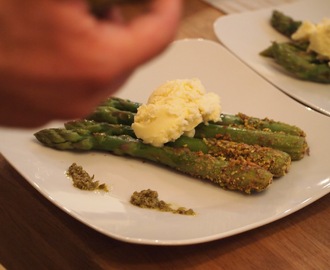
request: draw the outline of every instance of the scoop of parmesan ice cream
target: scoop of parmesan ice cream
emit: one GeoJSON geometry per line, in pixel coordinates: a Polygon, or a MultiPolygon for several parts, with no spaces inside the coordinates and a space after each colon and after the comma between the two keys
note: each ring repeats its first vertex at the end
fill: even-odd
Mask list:
{"type": "Polygon", "coordinates": [[[221,112],[220,97],[216,94],[211,92],[207,93],[200,80],[196,79],[190,80],[177,80],[169,81],[162,85],[151,94],[146,104],[140,106],[134,120],[132,127],[137,137],[143,140],[143,142],[159,147],[163,146],[166,142],[174,141],[182,135],[190,136],[194,136],[196,126],[202,122],[207,123],[210,121],[219,121],[221,112]]]}
{"type": "Polygon", "coordinates": [[[303,22],[296,32],[291,36],[293,40],[304,40],[309,41],[308,51],[313,51],[318,54],[321,59],[330,60],[330,19],[323,19],[319,24],[314,24],[308,21],[303,22]]]}

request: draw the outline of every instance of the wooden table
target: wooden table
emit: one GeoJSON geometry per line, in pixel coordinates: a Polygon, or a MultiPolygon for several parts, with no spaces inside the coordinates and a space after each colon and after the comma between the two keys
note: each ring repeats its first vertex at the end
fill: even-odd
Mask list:
{"type": "MultiPolygon", "coordinates": [[[[2,265],[9,270],[30,270],[44,269],[48,270],[89,269],[93,270],[102,269],[201,269],[209,270],[214,269],[300,269],[314,269],[321,270],[330,269],[330,195],[325,196],[307,207],[287,217],[272,223],[245,233],[213,242],[189,246],[163,247],[136,245],[117,241],[107,237],[93,230],[74,219],[55,206],[41,195],[17,173],[15,169],[0,154],[0,270],[2,265]]],[[[178,34],[178,38],[204,38],[216,40],[212,27],[213,21],[223,13],[198,0],[187,0],[183,22],[178,34]]]]}

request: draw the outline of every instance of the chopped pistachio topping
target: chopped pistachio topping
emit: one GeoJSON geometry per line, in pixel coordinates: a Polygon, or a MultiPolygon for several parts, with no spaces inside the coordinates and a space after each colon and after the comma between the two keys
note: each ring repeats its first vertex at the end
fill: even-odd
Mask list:
{"type": "Polygon", "coordinates": [[[73,163],[69,168],[67,172],[67,175],[71,178],[73,182],[73,186],[82,190],[94,191],[95,190],[101,190],[107,192],[109,191],[105,183],[99,185],[99,181],[95,181],[94,179],[94,175],[90,176],[83,168],[75,163],[73,163]]]}
{"type": "Polygon", "coordinates": [[[164,212],[171,212],[175,214],[188,215],[196,215],[196,213],[191,209],[187,209],[184,207],[180,207],[176,209],[173,209],[170,204],[167,203],[162,200],[159,200],[158,196],[158,192],[148,189],[147,190],[143,190],[140,192],[135,191],[131,197],[131,198],[130,202],[134,205],[143,208],[153,209],[158,210],[164,212]]]}

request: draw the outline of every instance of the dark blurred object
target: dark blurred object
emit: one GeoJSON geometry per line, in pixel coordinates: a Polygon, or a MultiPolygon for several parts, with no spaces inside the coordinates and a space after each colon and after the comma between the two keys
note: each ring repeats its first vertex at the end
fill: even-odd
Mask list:
{"type": "Polygon", "coordinates": [[[91,11],[94,15],[100,18],[105,17],[110,7],[115,5],[134,4],[138,4],[147,2],[147,0],[87,0],[88,4],[89,3],[91,11]]]}

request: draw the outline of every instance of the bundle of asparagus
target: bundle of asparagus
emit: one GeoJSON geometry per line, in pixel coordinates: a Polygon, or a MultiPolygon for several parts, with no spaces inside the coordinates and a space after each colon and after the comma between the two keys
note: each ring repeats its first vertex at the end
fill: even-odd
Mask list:
{"type": "MultiPolygon", "coordinates": [[[[253,117],[249,117],[241,113],[236,115],[222,114],[221,121],[214,123],[209,123],[208,125],[202,124],[196,127],[195,138],[219,138],[235,142],[239,142],[251,145],[257,145],[277,149],[289,154],[292,160],[298,160],[303,158],[308,148],[304,131],[297,127],[281,122],[268,119],[260,119],[253,117]]],[[[96,109],[87,119],[99,122],[103,122],[115,124],[131,125],[134,121],[135,114],[138,108],[142,104],[118,98],[109,98],[96,109]]]]}
{"type": "Polygon", "coordinates": [[[309,43],[308,41],[296,41],[291,39],[291,35],[296,32],[299,27],[302,23],[301,21],[297,21],[279,11],[274,10],[272,14],[270,22],[273,28],[285,36],[289,38],[289,41],[280,43],[274,41],[271,46],[259,53],[263,56],[272,58],[287,71],[294,76],[300,79],[322,83],[330,83],[330,71],[329,60],[320,58],[317,53],[307,50],[309,43]]]}
{"type": "Polygon", "coordinates": [[[199,125],[196,131],[198,136],[192,138],[184,136],[173,142],[168,143],[163,147],[156,147],[144,143],[136,137],[130,125],[133,123],[135,114],[141,104],[127,100],[113,97],[108,99],[102,104],[86,119],[66,122],[64,128],[54,128],[41,130],[35,133],[35,137],[46,146],[62,150],[76,150],[85,151],[94,150],[109,151],[117,155],[126,155],[153,161],[198,178],[210,180],[225,189],[241,191],[245,193],[258,192],[267,188],[271,183],[274,177],[284,176],[288,171],[292,160],[302,159],[307,150],[307,145],[304,132],[299,128],[267,119],[250,118],[242,114],[236,115],[222,115],[223,121],[207,125],[203,124],[199,125]],[[230,130],[230,133],[220,133],[221,129],[230,130]]]}

